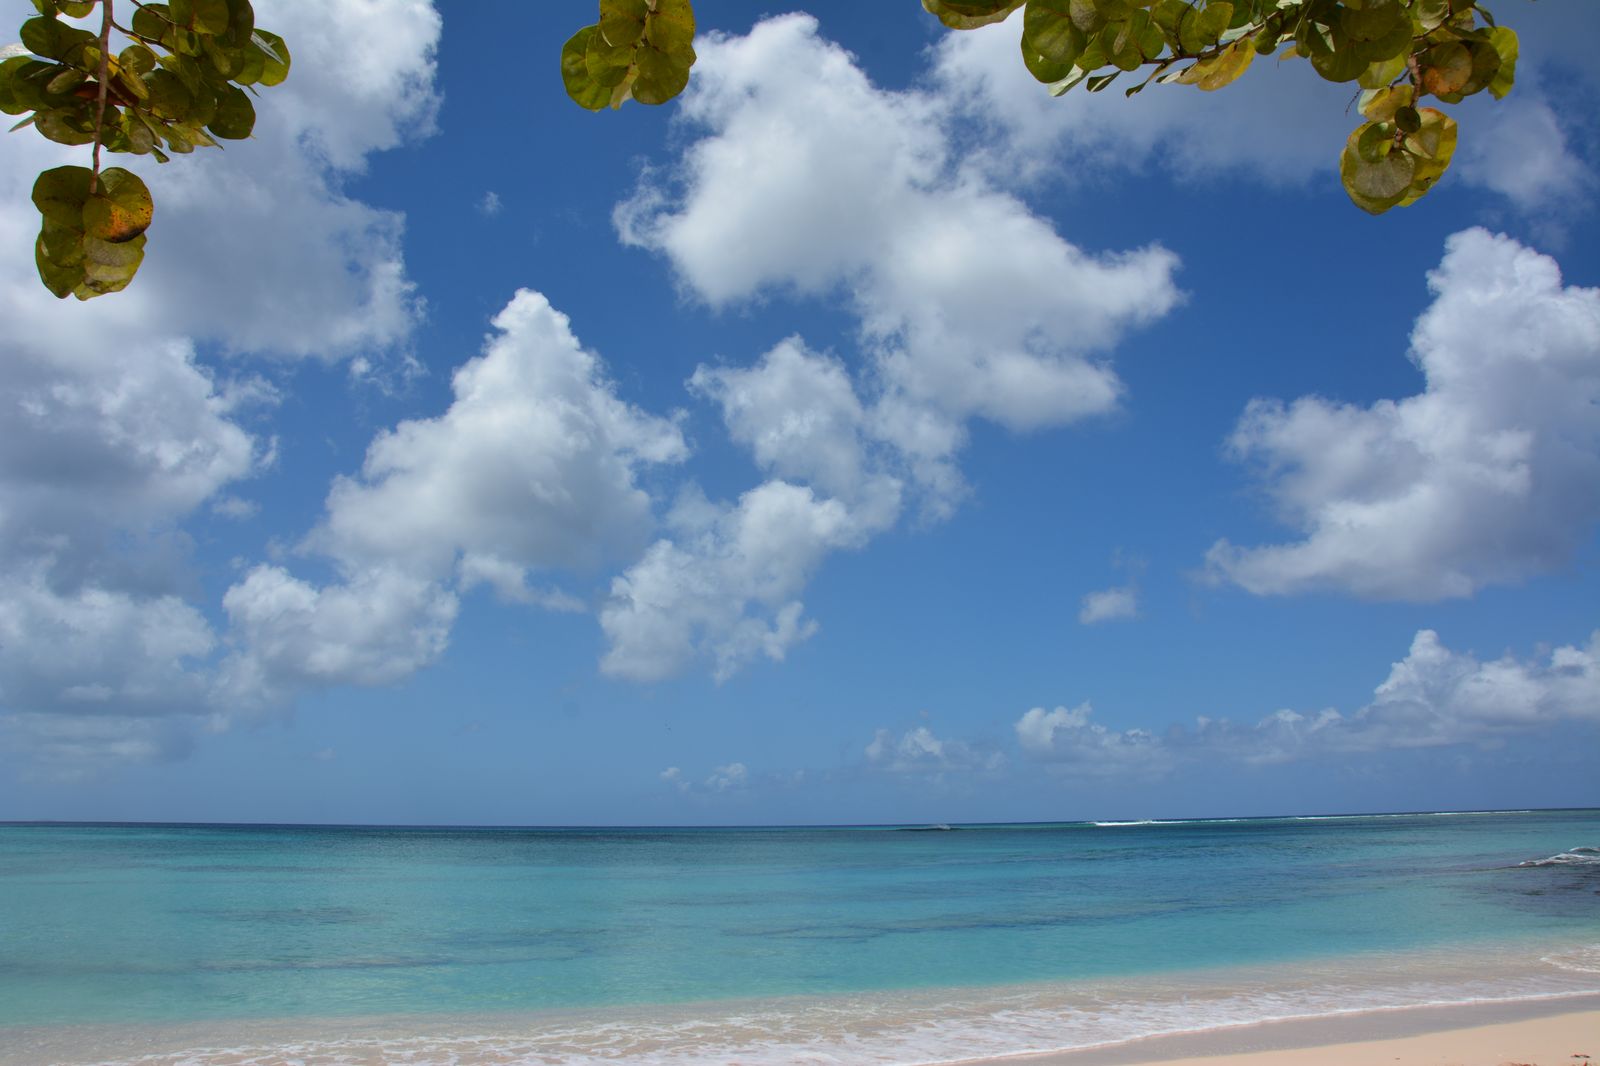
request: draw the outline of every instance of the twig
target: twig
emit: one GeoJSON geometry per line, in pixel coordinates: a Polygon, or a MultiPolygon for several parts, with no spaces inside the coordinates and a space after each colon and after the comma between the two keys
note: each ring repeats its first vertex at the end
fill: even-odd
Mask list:
{"type": "Polygon", "coordinates": [[[99,47],[98,89],[93,148],[93,166],[89,194],[93,195],[97,192],[103,134],[103,125],[109,85],[109,53],[110,37],[113,24],[113,0],[101,0],[103,16],[99,47]]]}

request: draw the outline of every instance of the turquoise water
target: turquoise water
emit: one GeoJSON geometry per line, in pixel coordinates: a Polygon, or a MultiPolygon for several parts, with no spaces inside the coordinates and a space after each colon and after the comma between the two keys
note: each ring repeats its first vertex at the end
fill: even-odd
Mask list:
{"type": "MultiPolygon", "coordinates": [[[[941,989],[1102,988],[1117,982],[1180,982],[1197,973],[1328,973],[1328,989],[1415,958],[1502,957],[1507,997],[1600,989],[1600,852],[1600,810],[1157,823],[990,826],[919,832],[888,828],[676,829],[446,829],[184,826],[0,826],[0,1035],[87,1023],[156,1026],[235,1019],[528,1017],[553,1010],[611,1011],[793,996],[826,1003],[867,994],[931,995],[941,989]]],[[[1430,1002],[1450,1000],[1447,963],[1428,972],[1430,1002]]],[[[1459,998],[1491,997],[1478,974],[1459,998]]]]}

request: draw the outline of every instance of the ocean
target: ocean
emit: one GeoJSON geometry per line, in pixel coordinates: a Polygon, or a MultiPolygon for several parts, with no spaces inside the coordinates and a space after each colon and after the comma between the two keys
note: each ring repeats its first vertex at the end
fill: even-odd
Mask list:
{"type": "Polygon", "coordinates": [[[207,1064],[484,1063],[923,1063],[1081,1047],[1277,1019],[1449,1003],[1524,1002],[1600,993],[1600,809],[950,827],[618,828],[431,828],[171,825],[0,825],[0,1063],[111,1062],[207,1064]]]}

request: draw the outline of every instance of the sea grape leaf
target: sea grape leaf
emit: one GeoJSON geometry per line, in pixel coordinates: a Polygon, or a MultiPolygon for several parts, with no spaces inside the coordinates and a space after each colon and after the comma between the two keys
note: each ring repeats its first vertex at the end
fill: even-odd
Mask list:
{"type": "Polygon", "coordinates": [[[588,47],[592,38],[600,34],[599,25],[585,26],[572,36],[563,47],[561,68],[564,84],[568,94],[575,102],[589,110],[602,110],[609,104],[612,93],[611,87],[600,82],[590,73],[587,60],[588,47]]]}

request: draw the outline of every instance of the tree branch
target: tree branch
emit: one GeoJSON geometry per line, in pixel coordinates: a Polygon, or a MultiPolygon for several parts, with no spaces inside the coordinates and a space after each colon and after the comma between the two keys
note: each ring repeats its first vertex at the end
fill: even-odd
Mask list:
{"type": "Polygon", "coordinates": [[[113,0],[101,0],[103,17],[99,46],[98,88],[93,147],[93,163],[90,187],[90,196],[97,192],[103,134],[103,124],[109,86],[109,51],[110,37],[113,25],[113,0]]]}

